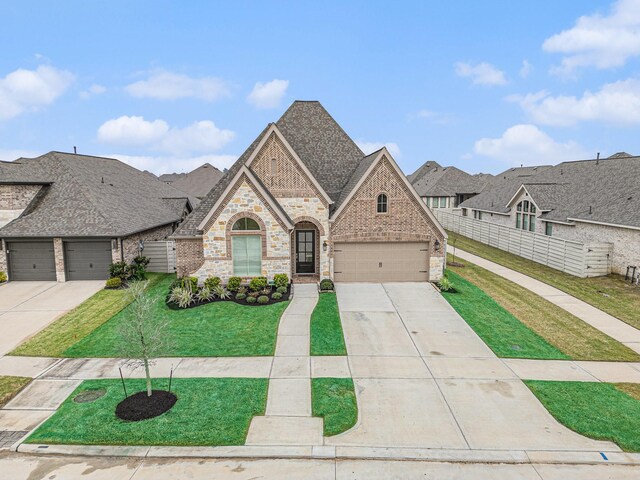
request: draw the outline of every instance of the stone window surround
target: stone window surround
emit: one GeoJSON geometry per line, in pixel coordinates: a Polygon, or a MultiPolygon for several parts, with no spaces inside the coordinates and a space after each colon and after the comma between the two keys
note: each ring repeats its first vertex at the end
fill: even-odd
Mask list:
{"type": "Polygon", "coordinates": [[[390,213],[390,205],[389,198],[390,198],[389,194],[385,191],[381,191],[376,197],[375,212],[376,215],[389,215],[390,213]],[[380,202],[380,198],[383,194],[384,195],[384,199],[385,211],[381,212],[382,211],[379,211],[380,202]]]}
{"type": "Polygon", "coordinates": [[[243,211],[244,212],[239,212],[228,219],[226,226],[226,257],[218,257],[221,259],[232,259],[232,236],[255,235],[261,235],[262,253],[262,260],[268,260],[270,259],[267,254],[267,249],[266,226],[260,217],[253,212],[243,211]],[[260,230],[232,230],[233,226],[240,218],[250,218],[254,220],[258,223],[260,230]]]}

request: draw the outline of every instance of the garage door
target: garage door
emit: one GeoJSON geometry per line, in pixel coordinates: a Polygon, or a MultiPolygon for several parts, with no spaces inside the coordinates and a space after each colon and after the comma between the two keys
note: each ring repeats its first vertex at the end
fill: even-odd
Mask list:
{"type": "Polygon", "coordinates": [[[112,262],[111,249],[110,241],[64,241],[67,280],[98,280],[107,279],[109,275],[109,267],[112,262]]]}
{"type": "Polygon", "coordinates": [[[55,261],[53,241],[18,241],[7,243],[9,262],[9,268],[10,280],[15,281],[30,281],[39,280],[56,281],[55,261]]]}
{"type": "Polygon", "coordinates": [[[390,282],[413,281],[427,281],[429,260],[428,253],[430,245],[426,242],[396,242],[392,243],[336,243],[334,249],[334,279],[339,282],[390,282]]]}

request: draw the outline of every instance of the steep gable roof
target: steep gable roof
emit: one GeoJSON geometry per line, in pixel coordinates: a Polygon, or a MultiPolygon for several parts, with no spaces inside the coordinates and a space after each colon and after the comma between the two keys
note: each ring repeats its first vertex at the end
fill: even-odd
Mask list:
{"type": "Polygon", "coordinates": [[[410,178],[412,184],[420,196],[424,197],[441,196],[453,197],[457,194],[464,194],[479,193],[486,186],[488,179],[483,176],[473,176],[453,166],[443,167],[433,162],[428,162],[410,178]],[[424,168],[429,163],[436,164],[429,167],[431,168],[424,168]]]}
{"type": "Polygon", "coordinates": [[[223,172],[208,163],[206,163],[188,173],[179,176],[171,181],[171,186],[185,192],[190,195],[199,198],[204,197],[215,185],[223,177],[223,172]]]}
{"type": "Polygon", "coordinates": [[[179,222],[185,209],[190,203],[185,193],[175,189],[124,163],[114,159],[56,152],[51,152],[40,157],[15,161],[37,176],[47,179],[50,185],[37,199],[37,206],[31,206],[19,217],[0,229],[0,237],[38,236],[43,237],[55,236],[66,237],[78,236],[111,237],[125,236],[162,225],[179,222]]]}

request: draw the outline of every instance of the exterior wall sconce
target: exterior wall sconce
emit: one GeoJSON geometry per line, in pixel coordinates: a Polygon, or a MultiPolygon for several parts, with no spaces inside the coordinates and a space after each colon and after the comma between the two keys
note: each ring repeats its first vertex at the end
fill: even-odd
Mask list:
{"type": "Polygon", "coordinates": [[[328,245],[326,239],[324,242],[323,240],[323,244],[322,246],[323,252],[326,252],[328,248],[328,245]]]}
{"type": "Polygon", "coordinates": [[[441,245],[438,239],[436,239],[434,243],[434,247],[435,251],[440,251],[440,247],[441,245]]]}

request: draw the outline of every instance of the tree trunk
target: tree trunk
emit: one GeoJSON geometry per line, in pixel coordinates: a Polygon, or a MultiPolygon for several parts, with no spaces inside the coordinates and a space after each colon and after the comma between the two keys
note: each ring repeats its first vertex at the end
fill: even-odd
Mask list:
{"type": "Polygon", "coordinates": [[[152,386],[150,372],[149,366],[149,362],[147,358],[145,358],[144,361],[145,373],[146,377],[147,389],[147,393],[148,397],[152,397],[152,386]]]}

